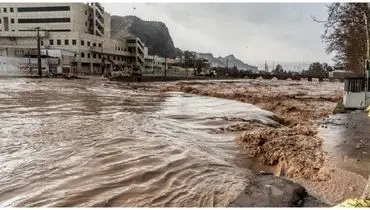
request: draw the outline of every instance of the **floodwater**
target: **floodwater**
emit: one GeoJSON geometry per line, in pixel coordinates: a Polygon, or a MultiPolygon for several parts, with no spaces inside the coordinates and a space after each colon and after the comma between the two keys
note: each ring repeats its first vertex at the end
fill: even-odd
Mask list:
{"type": "Polygon", "coordinates": [[[101,80],[15,79],[0,79],[0,206],[169,206],[225,206],[237,196],[253,177],[251,170],[263,169],[239,150],[234,134],[218,134],[213,130],[240,121],[257,121],[261,123],[274,124],[273,114],[249,104],[228,100],[197,96],[191,96],[181,93],[163,93],[152,91],[145,87],[134,88],[123,84],[109,83],[101,80]]]}
{"type": "Polygon", "coordinates": [[[358,112],[356,113],[350,113],[333,115],[323,121],[323,123],[319,130],[319,136],[323,138],[323,149],[328,152],[330,158],[329,160],[329,164],[342,169],[359,174],[367,179],[370,174],[370,118],[364,113],[358,112]]]}

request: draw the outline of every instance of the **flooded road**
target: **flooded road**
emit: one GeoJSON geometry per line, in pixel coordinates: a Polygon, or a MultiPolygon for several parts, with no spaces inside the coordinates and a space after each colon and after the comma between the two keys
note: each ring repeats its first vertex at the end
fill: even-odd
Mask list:
{"type": "Polygon", "coordinates": [[[332,115],[324,121],[319,130],[319,136],[324,139],[323,149],[327,151],[330,157],[330,164],[343,169],[349,171],[359,174],[367,179],[370,174],[370,119],[366,114],[360,112],[356,113],[352,113],[332,115]]]}
{"type": "Polygon", "coordinates": [[[272,113],[242,102],[202,96],[192,96],[182,93],[164,93],[112,83],[96,80],[63,80],[1,79],[0,87],[0,206],[165,206],[226,206],[248,183],[253,176],[251,169],[260,168],[241,151],[236,143],[234,134],[216,134],[215,129],[229,125],[239,121],[255,121],[265,124],[276,124],[272,113]]]}

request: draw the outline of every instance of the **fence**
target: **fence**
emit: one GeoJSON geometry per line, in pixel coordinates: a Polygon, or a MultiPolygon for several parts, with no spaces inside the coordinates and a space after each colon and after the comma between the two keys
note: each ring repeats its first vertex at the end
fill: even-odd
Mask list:
{"type": "MultiPolygon", "coordinates": [[[[365,92],[366,84],[366,79],[364,78],[345,78],[344,83],[344,91],[347,92],[365,92]]],[[[369,86],[367,92],[369,92],[370,91],[370,87],[369,86]]],[[[370,83],[370,78],[369,81],[370,83]]]]}

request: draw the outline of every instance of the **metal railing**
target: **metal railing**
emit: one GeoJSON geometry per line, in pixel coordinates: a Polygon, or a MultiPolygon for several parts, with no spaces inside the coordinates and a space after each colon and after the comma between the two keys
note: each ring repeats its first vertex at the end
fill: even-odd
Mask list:
{"type": "MultiPolygon", "coordinates": [[[[366,79],[364,78],[345,78],[344,83],[344,91],[347,92],[364,92],[366,88],[366,79]]],[[[367,92],[369,92],[370,91],[370,87],[369,86],[367,92]]]]}

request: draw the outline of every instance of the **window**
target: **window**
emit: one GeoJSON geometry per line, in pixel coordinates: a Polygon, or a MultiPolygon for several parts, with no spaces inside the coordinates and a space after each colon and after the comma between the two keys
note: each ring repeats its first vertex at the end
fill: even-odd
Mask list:
{"type": "Polygon", "coordinates": [[[100,43],[97,45],[100,47],[102,47],[102,44],[100,43]]]}
{"type": "Polygon", "coordinates": [[[93,47],[96,47],[96,43],[93,43],[93,47]]]}
{"type": "Polygon", "coordinates": [[[97,57],[95,53],[93,54],[93,58],[96,58],[97,57]]]}
{"type": "Polygon", "coordinates": [[[10,30],[14,32],[15,30],[14,29],[10,30]]]}
{"type": "Polygon", "coordinates": [[[40,42],[41,47],[42,46],[44,45],[44,44],[42,40],[40,42]]]}
{"type": "Polygon", "coordinates": [[[7,8],[3,8],[4,13],[7,13],[7,8]]]}
{"type": "Polygon", "coordinates": [[[13,8],[10,8],[10,12],[13,13],[14,12],[13,8]]]}
{"type": "Polygon", "coordinates": [[[90,42],[88,40],[87,45],[88,46],[90,46],[90,42]]]}
{"type": "Polygon", "coordinates": [[[100,55],[99,53],[98,58],[101,59],[101,54],[100,55]]]}
{"type": "Polygon", "coordinates": [[[115,50],[117,50],[117,47],[115,47],[115,50]]]}
{"type": "Polygon", "coordinates": [[[87,10],[85,10],[85,15],[87,15],[87,10]]]}
{"type": "Polygon", "coordinates": [[[0,17],[0,24],[2,23],[1,20],[2,21],[0,17]]]}
{"type": "Polygon", "coordinates": [[[57,45],[61,45],[61,40],[57,40],[57,45]]]}
{"type": "Polygon", "coordinates": [[[65,45],[69,45],[69,40],[65,40],[65,45]]]}
{"type": "Polygon", "coordinates": [[[72,40],[72,45],[76,45],[76,40],[72,40]]]}
{"type": "Polygon", "coordinates": [[[85,56],[83,51],[82,53],[81,51],[81,57],[83,58],[85,56]]]}
{"type": "MultiPolygon", "coordinates": [[[[68,29],[52,29],[48,30],[48,32],[69,32],[72,30],[68,29]]],[[[22,29],[18,30],[21,31],[29,31],[29,28],[28,30],[22,29]]]]}
{"type": "Polygon", "coordinates": [[[124,49],[125,53],[127,50],[125,47],[124,49]]]}
{"type": "Polygon", "coordinates": [[[84,40],[81,40],[81,46],[84,46],[84,40]]]}
{"type": "Polygon", "coordinates": [[[24,19],[20,19],[19,18],[18,23],[61,23],[70,22],[70,18],[25,18],[24,19]]]}
{"type": "Polygon", "coordinates": [[[9,31],[9,18],[8,17],[4,17],[3,20],[4,24],[3,28],[4,26],[4,31],[9,31]]]}
{"type": "Polygon", "coordinates": [[[13,23],[14,25],[15,21],[14,19],[13,19],[11,19],[11,23],[13,23]]]}
{"type": "Polygon", "coordinates": [[[87,22],[85,22],[85,26],[87,26],[87,22]]]}
{"type": "Polygon", "coordinates": [[[49,45],[54,45],[54,40],[49,40],[49,45]]]}
{"type": "Polygon", "coordinates": [[[59,11],[70,11],[70,6],[51,6],[49,7],[23,7],[17,8],[17,11],[20,12],[42,12],[59,11]]]}
{"type": "Polygon", "coordinates": [[[89,54],[88,52],[87,57],[90,58],[90,53],[89,54]]]}

